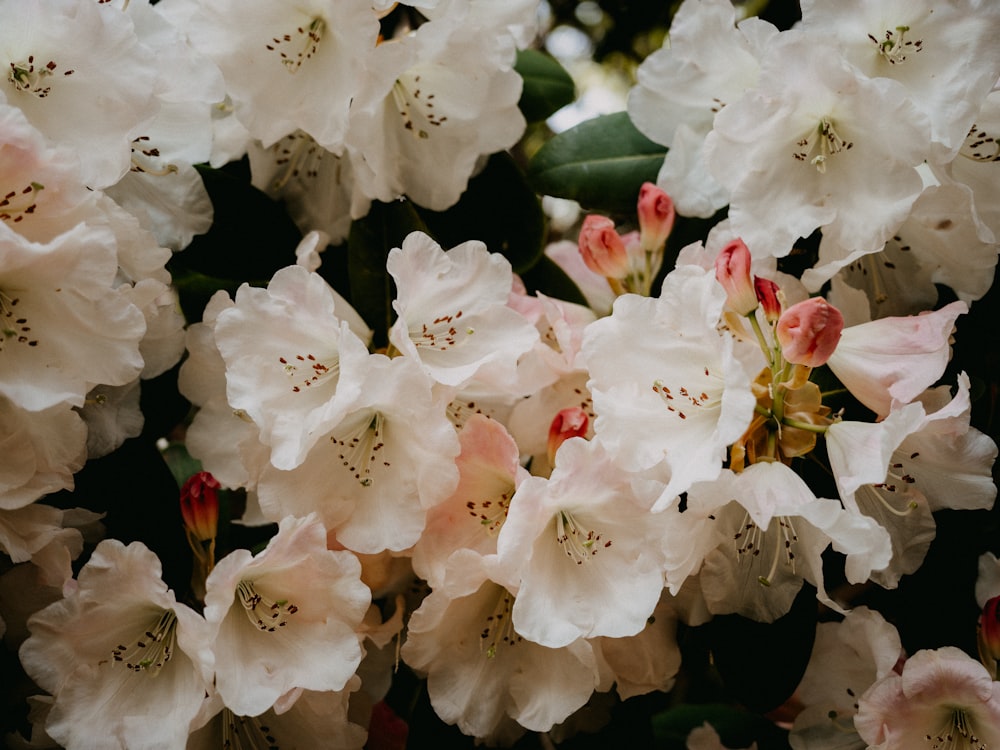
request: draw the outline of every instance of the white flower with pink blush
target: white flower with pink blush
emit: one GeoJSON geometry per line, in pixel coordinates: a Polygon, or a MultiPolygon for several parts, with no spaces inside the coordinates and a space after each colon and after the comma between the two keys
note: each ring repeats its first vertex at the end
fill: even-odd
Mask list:
{"type": "Polygon", "coordinates": [[[216,687],[225,705],[237,715],[255,716],[269,709],[283,695],[294,688],[317,690],[342,690],[362,660],[359,629],[371,599],[370,590],[360,581],[361,565],[352,552],[327,550],[325,529],[314,515],[301,519],[285,518],[266,548],[254,557],[248,550],[236,550],[220,560],[206,580],[205,616],[212,632],[212,647],[215,657],[216,687]]]}
{"type": "Polygon", "coordinates": [[[994,681],[984,666],[956,647],[947,646],[934,650],[922,650],[907,659],[900,674],[892,672],[876,682],[860,697],[854,723],[858,733],[865,742],[882,750],[909,750],[919,747],[983,750],[1000,744],[1000,684],[994,681]]]}

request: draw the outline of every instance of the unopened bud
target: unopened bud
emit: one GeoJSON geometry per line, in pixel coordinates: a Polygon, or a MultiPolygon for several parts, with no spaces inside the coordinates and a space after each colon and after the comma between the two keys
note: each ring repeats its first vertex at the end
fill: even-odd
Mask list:
{"type": "Polygon", "coordinates": [[[987,601],[980,616],[980,649],[983,656],[991,658],[995,661],[1000,661],[1000,596],[996,596],[987,601]]]}
{"type": "Polygon", "coordinates": [[[844,324],[844,320],[841,312],[821,297],[814,297],[793,305],[782,313],[775,330],[782,349],[782,355],[786,361],[815,368],[825,363],[833,353],[840,339],[844,324]]]}
{"type": "Polygon", "coordinates": [[[614,223],[609,218],[597,215],[588,215],[583,222],[578,241],[580,252],[587,267],[594,272],[608,278],[620,279],[626,277],[628,270],[628,256],[623,240],[614,228],[614,223]]]}
{"type": "Polygon", "coordinates": [[[218,493],[221,484],[208,472],[201,471],[188,478],[181,489],[180,500],[182,517],[186,528],[193,537],[200,541],[210,541],[216,537],[219,512],[218,493]]]}
{"type": "Polygon", "coordinates": [[[780,288],[776,283],[770,280],[759,277],[754,277],[754,288],[758,302],[759,302],[764,313],[766,321],[773,324],[780,318],[782,311],[782,304],[779,296],[780,288]]]}
{"type": "Polygon", "coordinates": [[[641,236],[641,244],[644,250],[657,251],[663,247],[673,228],[675,217],[675,210],[671,198],[661,189],[652,183],[647,182],[642,185],[639,195],[637,210],[641,236]]]}
{"type": "Polygon", "coordinates": [[[563,442],[573,437],[585,437],[589,423],[589,418],[586,412],[580,407],[568,407],[558,413],[551,423],[548,437],[547,452],[550,464],[554,465],[556,452],[563,442]]]}
{"type": "Polygon", "coordinates": [[[721,250],[715,261],[716,278],[726,291],[728,308],[741,315],[749,315],[758,307],[758,301],[750,273],[751,259],[749,250],[741,239],[735,239],[721,250]]]}

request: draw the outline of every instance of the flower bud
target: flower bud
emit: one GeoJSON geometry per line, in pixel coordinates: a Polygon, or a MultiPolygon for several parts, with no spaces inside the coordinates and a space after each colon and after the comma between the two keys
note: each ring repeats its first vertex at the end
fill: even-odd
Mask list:
{"type": "Polygon", "coordinates": [[[563,442],[573,437],[585,437],[589,423],[589,418],[586,412],[580,407],[569,407],[560,411],[553,420],[551,424],[548,437],[547,452],[550,463],[554,465],[556,452],[563,442]]]}
{"type": "Polygon", "coordinates": [[[219,483],[209,472],[201,471],[188,478],[181,489],[180,498],[181,512],[186,529],[196,540],[209,541],[216,537],[219,511],[218,500],[219,483]]]}
{"type": "Polygon", "coordinates": [[[768,279],[758,277],[754,277],[754,288],[757,299],[763,310],[767,322],[774,323],[780,318],[782,310],[782,304],[779,296],[780,288],[776,283],[768,279]]]}
{"type": "Polygon", "coordinates": [[[751,258],[748,248],[741,239],[735,239],[721,250],[715,261],[716,278],[726,291],[728,308],[741,315],[748,315],[758,307],[758,301],[750,273],[751,258]]]}
{"type": "Polygon", "coordinates": [[[585,263],[590,270],[605,277],[619,279],[624,278],[628,271],[628,255],[623,241],[614,228],[614,223],[606,217],[588,214],[583,223],[578,240],[580,252],[585,263]]]}
{"type": "Polygon", "coordinates": [[[980,616],[980,629],[979,636],[982,656],[991,658],[995,661],[1000,660],[1000,596],[996,596],[987,601],[980,616]]]}
{"type": "Polygon", "coordinates": [[[655,251],[663,247],[672,230],[675,218],[675,210],[671,198],[661,189],[652,183],[647,182],[642,185],[639,195],[637,210],[641,236],[641,245],[644,250],[655,251]]]}
{"type": "Polygon", "coordinates": [[[844,320],[841,312],[821,297],[814,297],[795,304],[782,313],[775,330],[785,360],[791,363],[814,367],[824,364],[832,354],[838,344],[844,325],[844,320]]]}

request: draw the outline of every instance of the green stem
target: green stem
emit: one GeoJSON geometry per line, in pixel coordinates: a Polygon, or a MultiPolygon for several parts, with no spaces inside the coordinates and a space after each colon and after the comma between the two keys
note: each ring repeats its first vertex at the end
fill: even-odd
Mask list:
{"type": "Polygon", "coordinates": [[[817,425],[810,423],[792,419],[787,417],[783,417],[780,422],[786,426],[819,434],[824,434],[828,430],[828,426],[822,425],[817,425]]]}

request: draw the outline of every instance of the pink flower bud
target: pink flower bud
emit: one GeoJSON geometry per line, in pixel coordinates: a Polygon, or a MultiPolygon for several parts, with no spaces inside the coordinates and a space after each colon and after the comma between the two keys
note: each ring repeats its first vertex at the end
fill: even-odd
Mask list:
{"type": "Polygon", "coordinates": [[[758,307],[758,301],[750,273],[751,258],[748,248],[741,239],[735,239],[721,250],[715,261],[716,278],[726,291],[728,308],[741,315],[748,315],[758,307]]]}
{"type": "Polygon", "coordinates": [[[614,223],[606,217],[588,214],[583,223],[578,240],[580,252],[585,263],[590,270],[605,277],[619,279],[624,278],[628,271],[628,255],[623,241],[614,228],[614,223]]]}
{"type": "Polygon", "coordinates": [[[838,344],[844,325],[844,320],[841,312],[821,297],[814,297],[795,304],[783,312],[775,329],[785,360],[791,363],[814,367],[824,364],[832,354],[838,344]]]}
{"type": "Polygon", "coordinates": [[[580,407],[569,407],[560,411],[553,420],[551,424],[548,437],[547,452],[550,463],[554,464],[556,452],[563,442],[572,437],[585,437],[589,423],[589,418],[586,412],[580,407]]]}
{"type": "Polygon", "coordinates": [[[180,497],[181,513],[187,530],[198,540],[208,541],[216,537],[219,510],[218,499],[219,482],[209,472],[201,471],[188,478],[181,489],[180,497]]]}
{"type": "Polygon", "coordinates": [[[989,657],[995,660],[1000,660],[1000,596],[996,596],[987,601],[980,616],[980,642],[983,656],[989,657]]]}
{"type": "Polygon", "coordinates": [[[675,210],[671,198],[661,189],[652,183],[646,182],[641,187],[638,200],[638,216],[641,234],[641,242],[643,249],[653,251],[661,249],[665,244],[672,230],[675,218],[675,210]]]}

